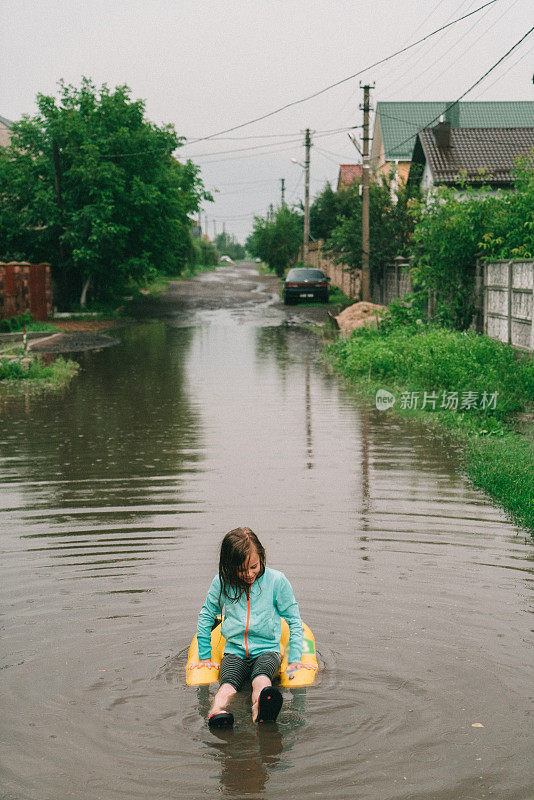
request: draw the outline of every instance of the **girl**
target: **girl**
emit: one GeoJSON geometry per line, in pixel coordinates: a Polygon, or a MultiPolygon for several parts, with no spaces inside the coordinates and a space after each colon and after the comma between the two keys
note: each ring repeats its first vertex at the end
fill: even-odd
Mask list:
{"type": "Polygon", "coordinates": [[[285,617],[290,629],[288,670],[302,667],[301,661],[303,636],[301,618],[291,585],[283,573],[266,567],[264,549],[255,533],[249,527],[239,527],[227,533],[221,545],[218,575],[213,580],[198,619],[197,634],[200,660],[199,667],[219,668],[219,664],[211,661],[211,631],[216,614],[223,613],[222,634],[226,640],[219,676],[220,687],[213,701],[208,719],[209,727],[227,727],[233,724],[233,715],[226,711],[227,703],[248,678],[252,683],[252,720],[261,722],[275,721],[282,704],[282,695],[271,683],[281,664],[280,642],[281,632],[281,617],[285,617]]]}

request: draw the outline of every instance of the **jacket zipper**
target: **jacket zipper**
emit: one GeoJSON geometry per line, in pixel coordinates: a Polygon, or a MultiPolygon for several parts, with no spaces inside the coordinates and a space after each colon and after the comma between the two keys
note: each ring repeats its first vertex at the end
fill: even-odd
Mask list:
{"type": "Polygon", "coordinates": [[[245,645],[246,657],[248,658],[249,654],[248,645],[248,633],[250,618],[250,592],[247,595],[247,616],[245,632],[244,639],[245,645]]]}

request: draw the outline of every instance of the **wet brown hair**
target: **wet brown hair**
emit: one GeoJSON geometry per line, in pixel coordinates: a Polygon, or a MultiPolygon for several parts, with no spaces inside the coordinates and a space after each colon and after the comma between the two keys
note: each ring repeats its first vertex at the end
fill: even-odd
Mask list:
{"type": "Polygon", "coordinates": [[[257,552],[260,565],[259,577],[265,573],[265,551],[256,534],[249,527],[239,527],[227,533],[221,542],[219,565],[219,576],[221,584],[221,594],[233,601],[239,600],[243,594],[249,592],[250,586],[240,577],[240,573],[253,551],[257,552]]]}

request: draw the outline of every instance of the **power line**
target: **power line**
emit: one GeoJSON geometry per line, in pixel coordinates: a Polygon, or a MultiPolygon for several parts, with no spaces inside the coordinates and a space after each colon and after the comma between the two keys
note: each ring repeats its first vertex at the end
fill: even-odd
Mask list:
{"type": "MultiPolygon", "coordinates": [[[[429,127],[441,117],[447,113],[452,107],[458,103],[478,85],[512,53],[534,30],[534,26],[528,31],[491,67],[476,81],[454,101],[441,110],[434,118],[427,123],[425,127],[429,127]]],[[[400,142],[396,143],[390,150],[394,152],[411,140],[415,138],[414,133],[400,142]]]]}
{"type": "MultiPolygon", "coordinates": [[[[202,167],[212,164],[234,161],[252,158],[265,155],[269,155],[281,153],[289,153],[294,152],[294,147],[287,147],[287,146],[280,149],[251,153],[245,155],[231,156],[219,159],[215,159],[208,161],[201,159],[203,162],[202,167]]],[[[298,142],[294,143],[298,145],[298,142]]]]}
{"type": "MultiPolygon", "coordinates": [[[[211,153],[189,154],[187,157],[191,159],[196,158],[201,158],[209,156],[225,154],[229,154],[243,152],[265,148],[272,147],[273,143],[270,142],[265,144],[255,145],[243,148],[236,148],[228,150],[209,152],[211,153]]],[[[289,144],[298,143],[300,140],[300,134],[297,139],[295,134],[293,134],[291,139],[287,139],[286,141],[276,143],[279,144],[289,144]]]]}
{"type": "MultiPolygon", "coordinates": [[[[389,84],[388,89],[390,90],[401,82],[403,82],[405,77],[408,73],[413,73],[415,66],[421,62],[428,54],[433,47],[446,37],[439,37],[438,42],[424,49],[417,59],[410,64],[409,67],[399,74],[396,75],[393,81],[389,84]]],[[[466,0],[462,0],[459,6],[457,6],[451,15],[447,19],[447,23],[465,4],[466,0]]]]}
{"type": "Polygon", "coordinates": [[[507,74],[518,64],[522,61],[534,51],[534,45],[527,52],[522,55],[507,68],[506,70],[484,89],[475,96],[475,100],[482,96],[484,94],[493,86],[497,83],[507,74]]]}
{"type": "MultiPolygon", "coordinates": [[[[446,56],[448,56],[452,50],[457,47],[468,34],[479,24],[483,21],[486,15],[483,15],[483,17],[477,20],[452,47],[446,50],[442,55],[437,57],[429,67],[417,76],[420,78],[446,56]]],[[[510,12],[515,5],[520,1],[518,0],[514,0],[511,6],[505,9],[503,13],[496,19],[473,41],[469,43],[469,51],[471,51],[481,38],[487,35],[487,34],[506,14],[510,12]]],[[[419,90],[422,94],[439,79],[439,75],[430,80],[423,88],[419,90]]]]}
{"type": "Polygon", "coordinates": [[[477,13],[485,8],[494,4],[497,0],[490,0],[478,8],[446,24],[435,30],[413,43],[381,59],[349,76],[338,81],[301,99],[290,102],[272,111],[245,122],[207,136],[196,138],[193,142],[203,141],[217,137],[260,121],[275,115],[282,111],[313,99],[342,84],[388,61],[418,45],[440,32],[477,13]]]}
{"type": "MultiPolygon", "coordinates": [[[[241,141],[253,139],[274,138],[283,138],[297,135],[300,135],[300,132],[291,132],[284,134],[259,134],[247,136],[230,137],[222,136],[217,138],[218,141],[222,141],[226,140],[231,141],[241,141]]],[[[320,135],[333,134],[347,131],[352,129],[353,126],[347,126],[333,129],[327,129],[320,131],[315,132],[320,135]]],[[[202,139],[196,138],[187,142],[182,146],[187,146],[203,140],[202,139]]],[[[208,138],[216,138],[216,134],[214,136],[208,138]]]]}

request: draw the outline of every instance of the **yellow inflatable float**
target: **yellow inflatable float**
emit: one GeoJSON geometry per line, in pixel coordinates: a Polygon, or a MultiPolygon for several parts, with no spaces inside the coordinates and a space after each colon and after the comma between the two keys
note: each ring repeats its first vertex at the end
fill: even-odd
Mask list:
{"type": "MultiPolygon", "coordinates": [[[[282,619],[281,647],[282,661],[280,669],[280,685],[285,688],[298,688],[311,685],[314,681],[318,666],[314,637],[309,627],[303,622],[303,652],[301,660],[303,668],[287,672],[288,660],[289,627],[286,621],[282,619]]],[[[219,669],[199,666],[199,658],[197,636],[195,635],[190,645],[186,667],[186,679],[187,685],[196,686],[209,684],[218,680],[219,669]]],[[[220,664],[224,653],[225,639],[221,633],[221,625],[220,623],[211,631],[212,661],[220,664]]]]}

